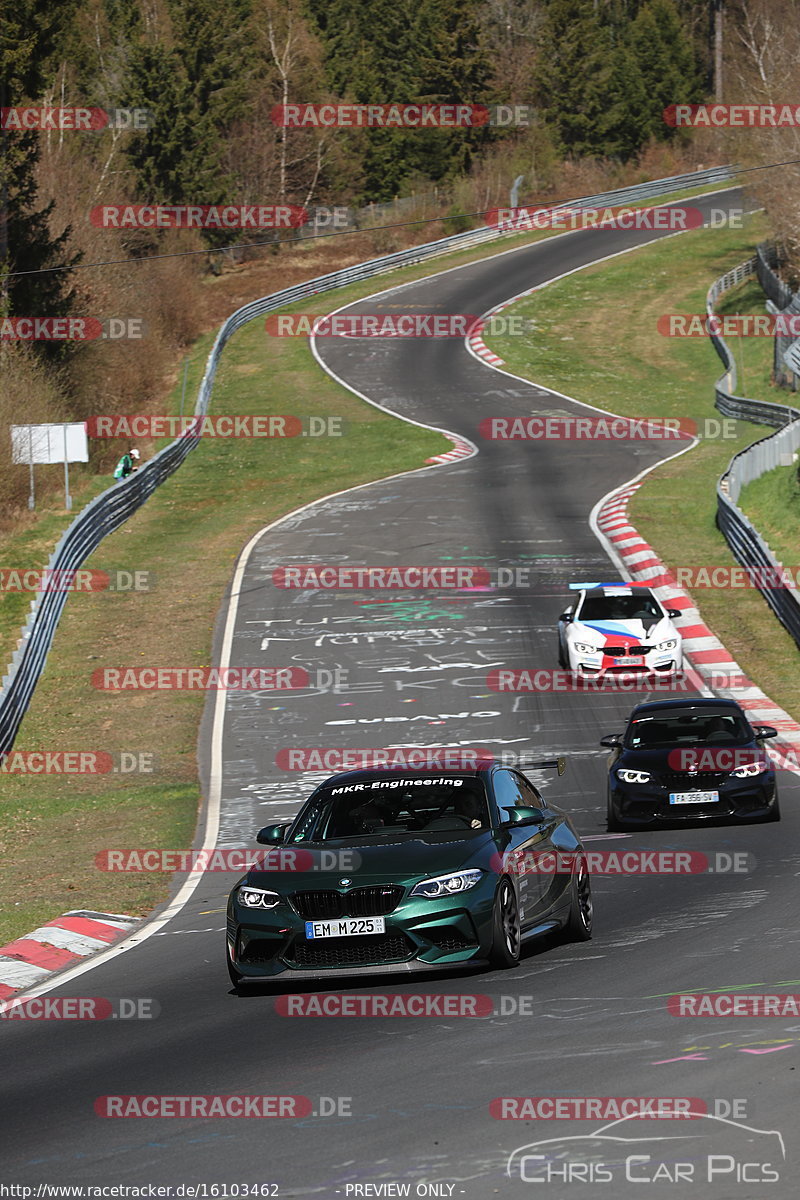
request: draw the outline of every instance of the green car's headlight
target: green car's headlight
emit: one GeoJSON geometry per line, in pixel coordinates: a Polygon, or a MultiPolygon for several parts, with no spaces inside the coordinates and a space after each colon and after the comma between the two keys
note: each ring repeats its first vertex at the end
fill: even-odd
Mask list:
{"type": "Polygon", "coordinates": [[[277,893],[264,889],[247,886],[243,886],[238,889],[238,900],[244,907],[256,909],[272,909],[280,903],[280,897],[277,893]]]}
{"type": "Polygon", "coordinates": [[[433,899],[468,891],[479,883],[484,872],[476,868],[455,873],[432,878],[422,881],[414,886],[410,895],[433,899]]]}

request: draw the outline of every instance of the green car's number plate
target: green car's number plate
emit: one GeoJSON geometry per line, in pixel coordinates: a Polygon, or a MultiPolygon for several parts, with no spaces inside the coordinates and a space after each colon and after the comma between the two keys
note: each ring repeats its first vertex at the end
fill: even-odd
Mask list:
{"type": "Polygon", "coordinates": [[[305,926],[305,935],[307,939],[317,938],[355,936],[385,933],[385,917],[372,917],[370,918],[345,918],[323,921],[306,921],[305,926]]]}

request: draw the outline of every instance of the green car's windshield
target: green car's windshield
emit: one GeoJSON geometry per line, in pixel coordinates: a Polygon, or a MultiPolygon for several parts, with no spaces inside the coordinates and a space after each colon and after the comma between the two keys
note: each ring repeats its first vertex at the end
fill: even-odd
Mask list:
{"type": "Polygon", "coordinates": [[[448,776],[440,779],[400,780],[380,780],[323,789],[313,796],[290,833],[289,841],[324,842],[385,833],[393,837],[431,831],[448,831],[461,834],[487,829],[490,824],[485,789],[478,778],[448,776]]]}

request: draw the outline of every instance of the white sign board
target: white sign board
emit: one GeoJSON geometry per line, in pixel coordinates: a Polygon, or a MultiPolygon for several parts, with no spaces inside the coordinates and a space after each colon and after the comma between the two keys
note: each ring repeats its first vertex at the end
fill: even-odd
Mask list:
{"type": "Polygon", "coordinates": [[[72,499],[69,492],[68,462],[88,462],[88,441],[85,423],[64,423],[60,424],[11,425],[12,459],[13,463],[29,465],[30,479],[29,509],[35,508],[33,464],[63,464],[65,480],[65,506],[70,511],[72,507],[72,499]]]}
{"type": "Polygon", "coordinates": [[[66,424],[11,425],[12,445],[12,462],[20,464],[58,464],[68,462],[88,462],[88,441],[85,423],[66,424]]]}

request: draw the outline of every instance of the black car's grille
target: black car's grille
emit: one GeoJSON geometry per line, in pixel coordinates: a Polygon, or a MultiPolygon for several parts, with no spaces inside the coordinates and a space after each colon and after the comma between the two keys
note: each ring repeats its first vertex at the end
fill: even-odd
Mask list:
{"type": "Polygon", "coordinates": [[[308,891],[294,893],[290,898],[294,908],[302,918],[312,920],[323,920],[350,916],[356,917],[384,916],[393,912],[402,898],[404,890],[400,885],[355,888],[345,893],[330,890],[308,891]]]}
{"type": "Polygon", "coordinates": [[[648,654],[653,648],[649,646],[639,646],[633,645],[628,647],[615,645],[613,646],[607,646],[603,648],[603,653],[608,656],[615,657],[640,656],[648,654]]]}
{"type": "Polygon", "coordinates": [[[286,956],[287,964],[298,968],[368,966],[408,960],[415,952],[415,946],[405,935],[397,933],[372,936],[305,940],[298,937],[286,956]]]}
{"type": "Polygon", "coordinates": [[[695,773],[665,772],[658,775],[660,781],[672,790],[682,790],[686,791],[715,789],[729,777],[727,772],[699,772],[695,773]]]}

